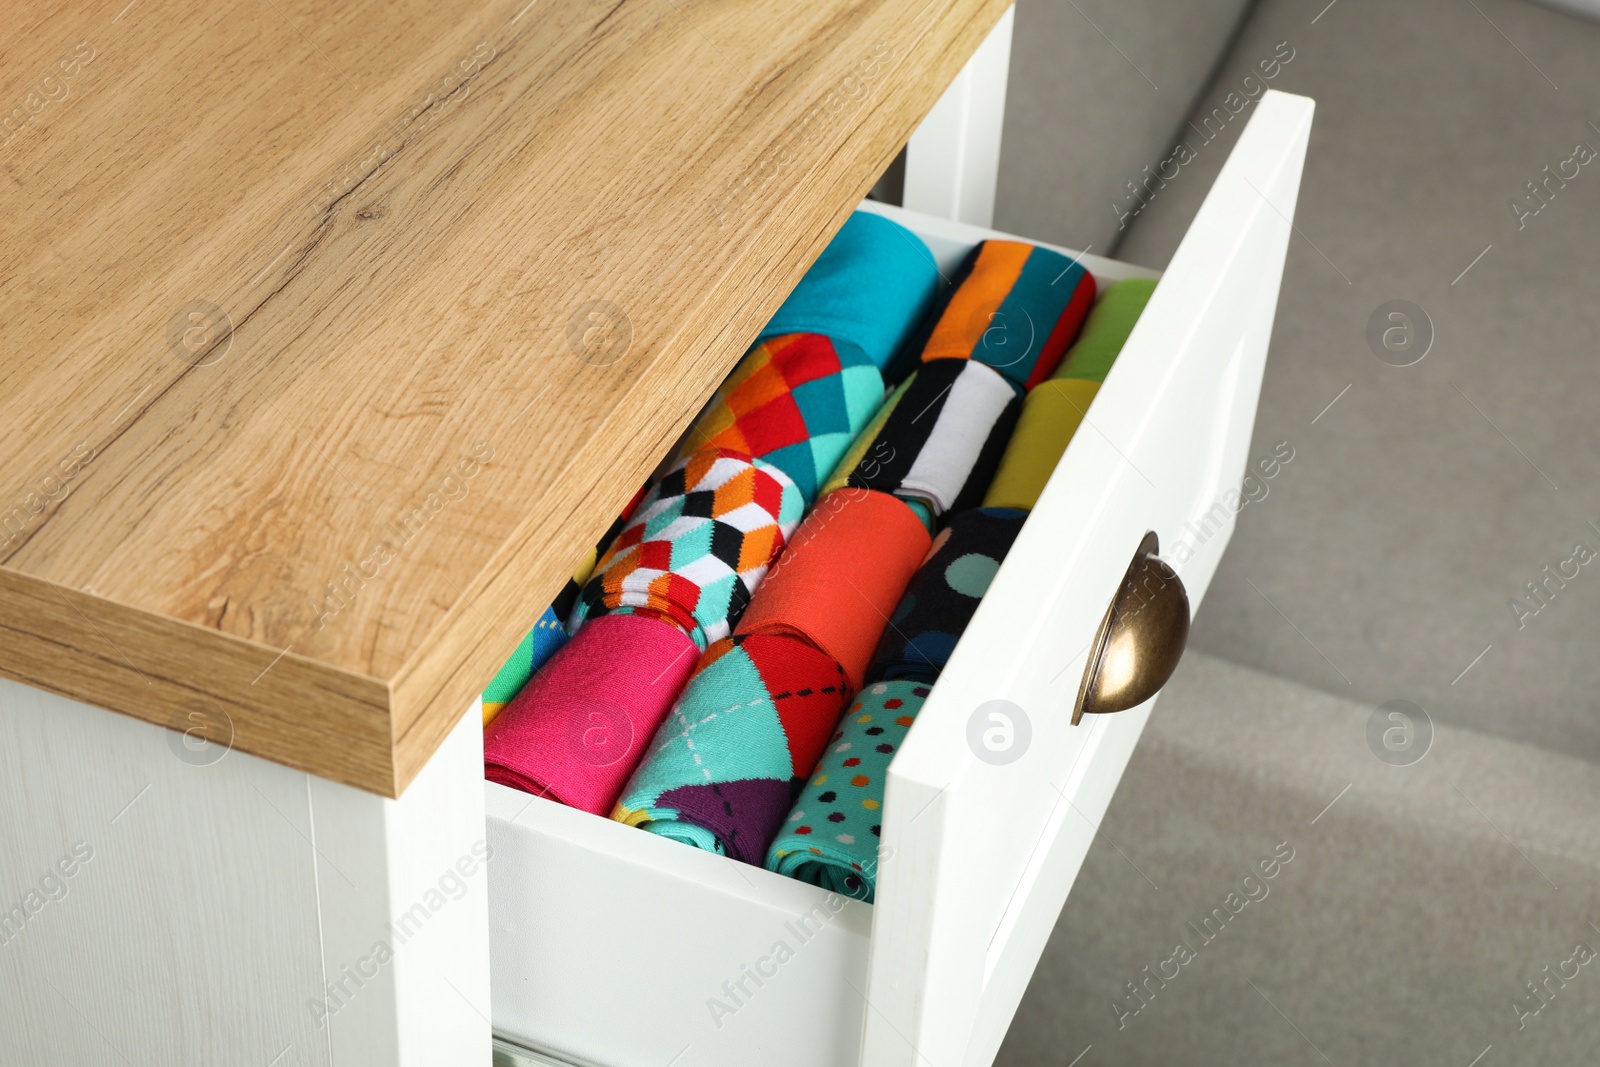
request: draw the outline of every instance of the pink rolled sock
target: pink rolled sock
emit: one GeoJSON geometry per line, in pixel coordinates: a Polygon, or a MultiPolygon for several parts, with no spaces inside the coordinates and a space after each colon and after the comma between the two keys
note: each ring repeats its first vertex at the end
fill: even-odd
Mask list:
{"type": "Polygon", "coordinates": [[[607,817],[624,786],[696,665],[699,653],[696,644],[679,629],[654,618],[635,615],[608,615],[591,619],[544,666],[484,731],[486,779],[607,817]]]}

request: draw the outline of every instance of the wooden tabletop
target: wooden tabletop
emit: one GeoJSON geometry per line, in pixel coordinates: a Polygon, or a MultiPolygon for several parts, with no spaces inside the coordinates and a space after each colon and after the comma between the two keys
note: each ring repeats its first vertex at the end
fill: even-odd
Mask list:
{"type": "Polygon", "coordinates": [[[33,686],[199,735],[383,795],[397,797],[832,235],[1008,5],[1006,0],[472,0],[221,0],[105,0],[20,7],[0,33],[0,673],[33,686]]]}

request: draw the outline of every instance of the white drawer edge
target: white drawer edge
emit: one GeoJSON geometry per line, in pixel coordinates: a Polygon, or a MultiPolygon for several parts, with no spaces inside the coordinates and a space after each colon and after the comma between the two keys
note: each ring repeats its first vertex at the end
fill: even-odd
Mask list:
{"type": "MultiPolygon", "coordinates": [[[[1131,721],[1070,726],[1070,712],[1090,640],[1142,537],[1154,529],[1170,553],[1197,505],[1242,478],[1311,118],[1310,100],[1269,92],[1248,124],[1085,419],[1060,462],[889,768],[882,841],[896,852],[880,869],[863,1062],[876,1067],[964,1067],[990,1063],[1139,733],[1148,704],[1131,721]],[[987,760],[970,740],[986,709],[999,700],[1031,727],[1031,744],[1008,760],[987,760]],[[1061,800],[1079,808],[1080,820],[1060,812],[1061,800]],[[1104,734],[1122,742],[1102,750],[1104,734]]],[[[1197,606],[1225,541],[1224,529],[1182,577],[1197,606]]],[[[933,223],[929,230],[988,236],[984,231],[933,223]]],[[[885,215],[918,226],[900,212],[885,215]]]]}
{"type": "MultiPolygon", "coordinates": [[[[495,783],[484,782],[487,818],[519,831],[559,839],[650,870],[659,875],[698,885],[714,892],[798,916],[833,900],[830,891],[774,872],[677,842],[657,835],[495,783]]],[[[871,905],[852,900],[846,901],[835,922],[863,938],[871,937],[871,905]]]]}
{"type": "Polygon", "coordinates": [[[598,1065],[581,1063],[544,1054],[496,1036],[493,1043],[493,1067],[601,1067],[598,1065]]]}

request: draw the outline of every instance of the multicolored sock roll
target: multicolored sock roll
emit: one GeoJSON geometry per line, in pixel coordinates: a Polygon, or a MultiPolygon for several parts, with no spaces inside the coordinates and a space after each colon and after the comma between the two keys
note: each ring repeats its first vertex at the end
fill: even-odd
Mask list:
{"type": "Polygon", "coordinates": [[[926,528],[905,502],[884,494],[848,489],[827,496],[814,508],[754,598],[735,634],[709,649],[624,792],[612,818],[759,866],[800,786],[809,775],[849,696],[855,691],[891,610],[930,544],[926,528]]]}
{"type": "Polygon", "coordinates": [[[983,505],[1032,509],[1086,414],[1108,372],[1153,293],[1156,282],[1151,279],[1129,279],[1110,284],[1091,311],[1081,334],[1052,378],[1037,385],[1026,397],[1019,422],[993,481],[984,498],[983,505]]]}
{"type": "Polygon", "coordinates": [[[914,680],[931,684],[939,675],[1028,515],[1019,509],[979,508],[957,514],[934,539],[929,554],[910,581],[867,668],[866,677],[874,681],[914,680]]]}
{"type": "Polygon", "coordinates": [[[880,371],[859,348],[816,334],[793,334],[765,339],[752,348],[719,388],[684,439],[678,455],[679,460],[711,447],[750,455],[782,470],[795,484],[808,502],[815,499],[821,482],[882,403],[885,388],[880,371]]]}
{"type": "Polygon", "coordinates": [[[709,448],[688,457],[656,484],[609,548],[580,595],[569,629],[577,636],[588,621],[606,614],[632,614],[656,619],[681,629],[701,651],[729,634],[756,587],[798,525],[806,504],[802,493],[781,469],[737,451],[709,448]]]}
{"type": "Polygon", "coordinates": [[[1022,242],[1006,240],[986,240],[968,260],[954,292],[924,348],[923,362],[949,358],[968,359],[990,365],[1022,389],[1029,389],[1049,377],[1079,329],[1095,297],[1095,280],[1080,262],[1059,253],[1022,242]]]}
{"type": "Polygon", "coordinates": [[[884,400],[883,368],[927,315],[937,294],[939,276],[935,260],[921,239],[897,224],[868,212],[857,212],[849,218],[698,417],[679,450],[679,460],[708,446],[739,451],[783,469],[810,502],[817,497],[820,484],[884,400]]]}
{"type": "Polygon", "coordinates": [[[736,634],[708,648],[675,708],[660,727],[611,814],[616,820],[758,865],[794,797],[795,787],[818,757],[841,707],[852,691],[841,668],[831,657],[795,637],[736,634]]]}
{"type": "Polygon", "coordinates": [[[579,564],[554,601],[544,609],[534,625],[482,693],[483,723],[486,727],[522,689],[530,678],[568,639],[566,623],[575,605],[582,586],[592,573],[598,557],[615,537],[644,496],[648,486],[641,486],[626,507],[579,564]]]}
{"type": "Polygon", "coordinates": [[[871,683],[852,704],[828,743],[828,748],[767,852],[765,865],[772,870],[869,903],[874,899],[884,791],[889,764],[930,692],[930,685],[913,679],[871,683]]]}
{"type": "Polygon", "coordinates": [[[940,360],[924,364],[895,391],[870,427],[854,442],[825,486],[825,492],[847,487],[870,489],[924,502],[934,517],[977,505],[993,476],[1021,411],[1021,390],[990,366],[965,360],[940,360]]]}
{"type": "Polygon", "coordinates": [[[906,228],[871,212],[854,212],[757,338],[759,342],[785,334],[817,333],[859,349],[881,371],[931,310],[937,296],[940,277],[935,258],[921,239],[906,228]]]}

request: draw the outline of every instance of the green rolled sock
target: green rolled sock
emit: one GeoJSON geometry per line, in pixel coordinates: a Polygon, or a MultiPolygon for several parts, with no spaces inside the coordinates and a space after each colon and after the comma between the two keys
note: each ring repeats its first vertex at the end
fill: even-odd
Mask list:
{"type": "Polygon", "coordinates": [[[1058,379],[1074,379],[1103,382],[1154,291],[1157,279],[1126,279],[1109,285],[1091,310],[1081,335],[1052,377],[1058,379]]]}

